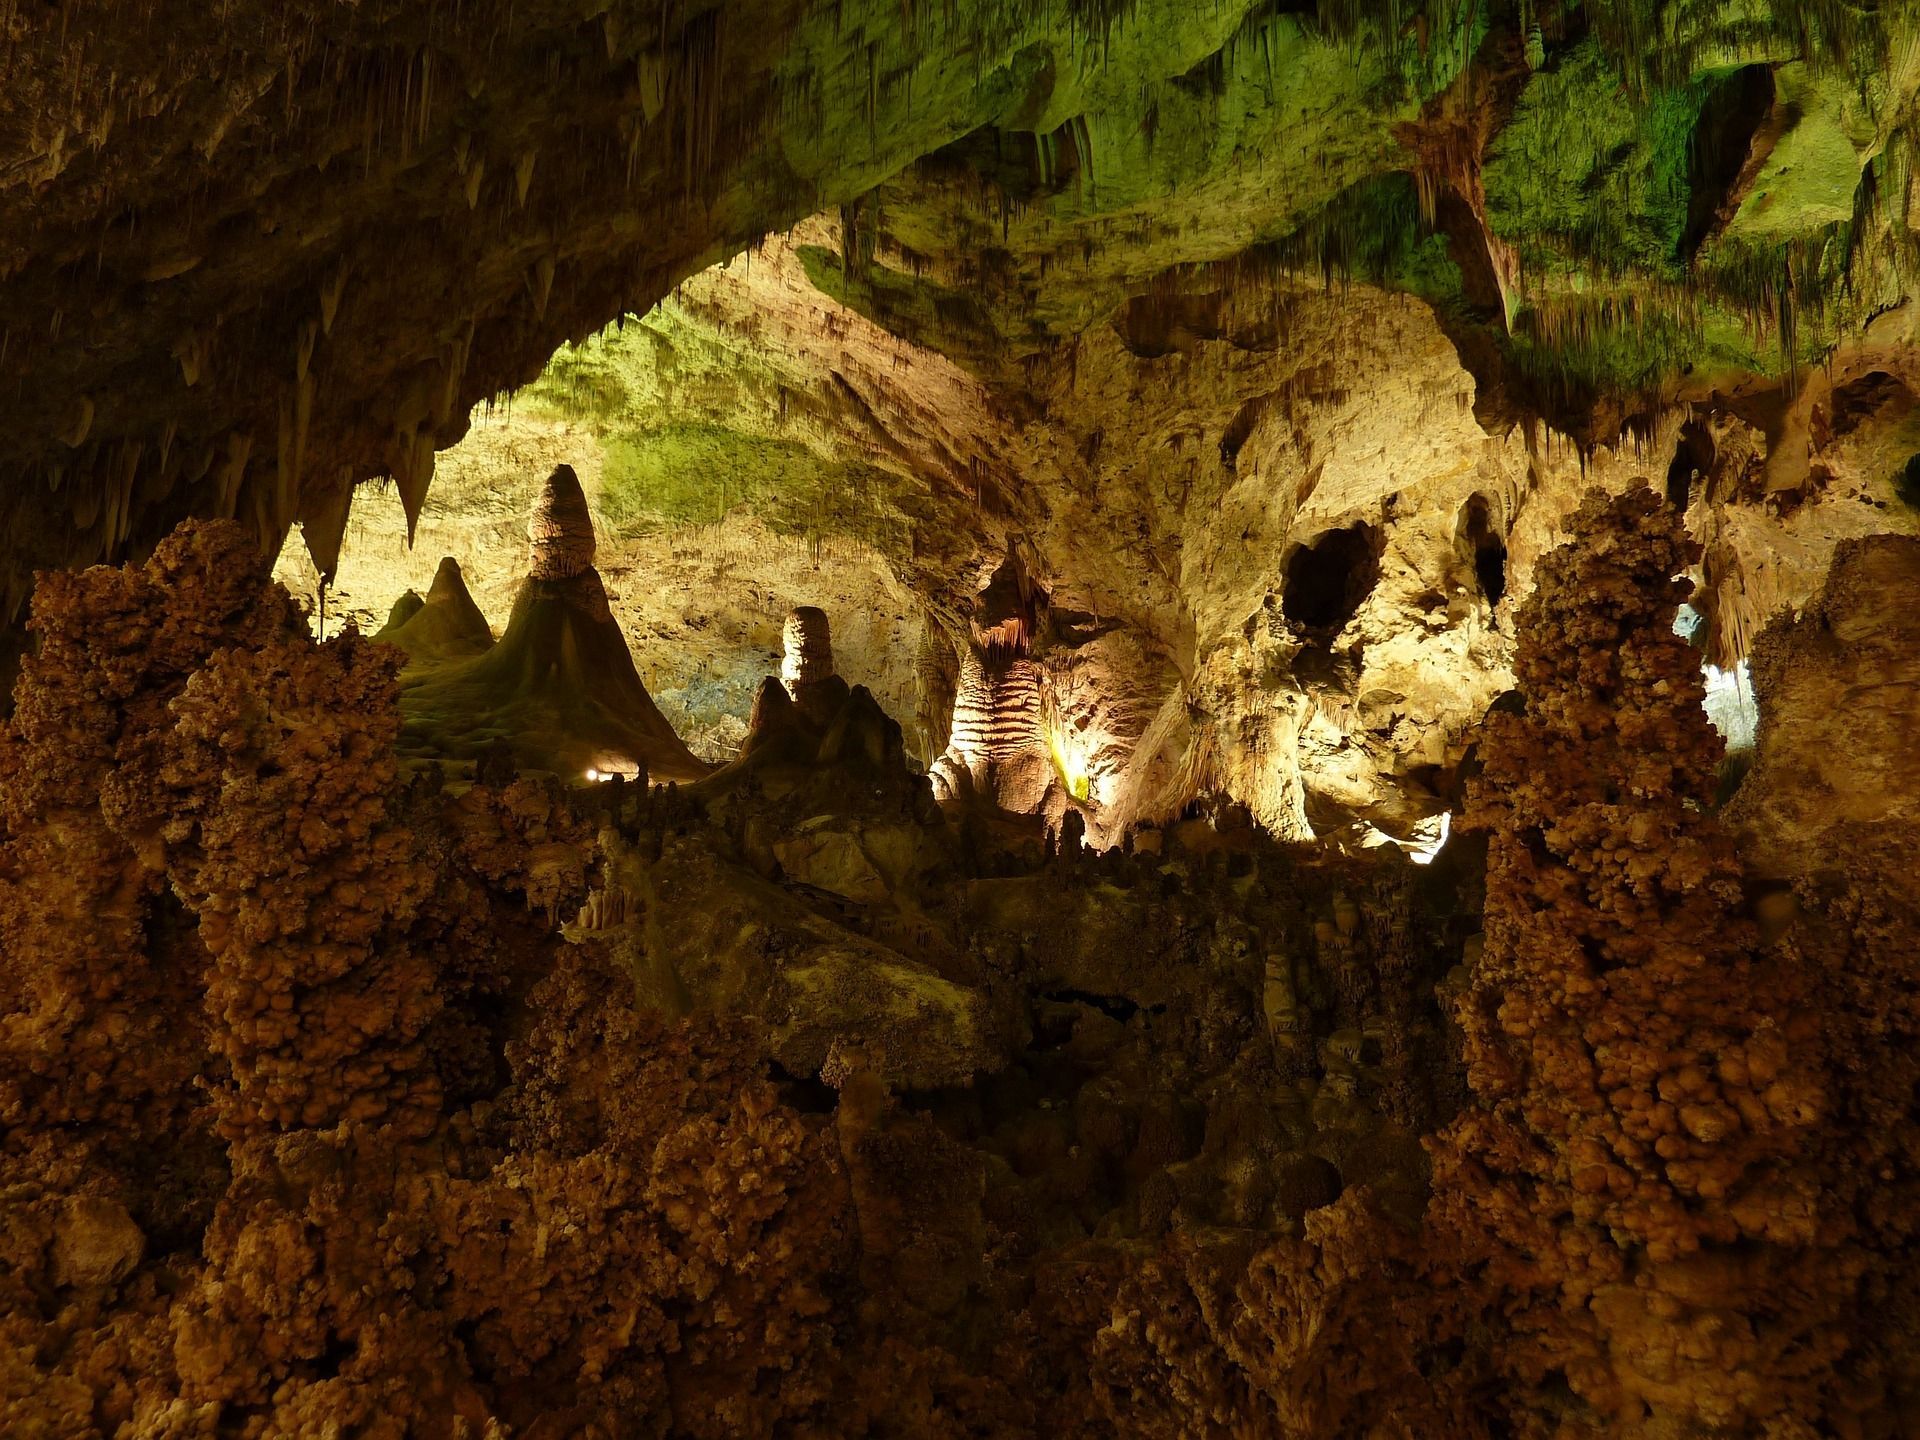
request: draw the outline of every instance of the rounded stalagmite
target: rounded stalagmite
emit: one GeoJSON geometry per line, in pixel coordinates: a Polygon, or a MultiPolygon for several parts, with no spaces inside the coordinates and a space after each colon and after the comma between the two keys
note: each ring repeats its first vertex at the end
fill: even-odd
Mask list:
{"type": "Polygon", "coordinates": [[[570,465],[558,465],[546,480],[535,503],[528,525],[531,574],[536,581],[568,579],[593,567],[596,543],[590,512],[577,475],[570,465]]]}
{"type": "Polygon", "coordinates": [[[828,618],[824,611],[816,607],[802,606],[791,610],[786,617],[784,629],[784,652],[781,670],[781,680],[789,694],[797,700],[806,688],[832,678],[835,674],[828,618]]]}

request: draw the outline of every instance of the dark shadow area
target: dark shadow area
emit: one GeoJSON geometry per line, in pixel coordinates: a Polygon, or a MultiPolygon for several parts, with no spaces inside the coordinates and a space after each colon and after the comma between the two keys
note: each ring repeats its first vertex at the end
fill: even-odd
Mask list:
{"type": "Polygon", "coordinates": [[[1281,605],[1286,619],[1297,627],[1309,630],[1338,632],[1352,619],[1379,579],[1378,544],[1371,528],[1361,523],[1327,533],[1295,550],[1288,560],[1281,605]]]}
{"type": "Polygon", "coordinates": [[[1689,146],[1688,169],[1689,203],[1687,221],[1682,238],[1682,258],[1690,260],[1731,209],[1731,192],[1745,167],[1755,135],[1770,112],[1775,96],[1773,73],[1768,64],[1745,65],[1715,86],[1704,105],[1689,146]]]}
{"type": "Polygon", "coordinates": [[[1474,569],[1481,590],[1491,606],[1497,606],[1505,594],[1507,551],[1502,537],[1494,528],[1490,504],[1485,496],[1476,494],[1469,500],[1464,517],[1464,538],[1471,549],[1474,569]]]}
{"type": "Polygon", "coordinates": [[[1883,371],[1876,370],[1835,388],[1829,400],[1829,433],[1836,438],[1848,435],[1889,405],[1896,402],[1910,408],[1916,403],[1913,391],[1899,379],[1883,371]]]}
{"type": "Polygon", "coordinates": [[[1690,420],[1683,425],[1674,457],[1668,469],[1665,488],[1668,502],[1682,512],[1689,507],[1696,493],[1696,488],[1710,472],[1715,458],[1716,448],[1710,435],[1700,421],[1690,420]]]}
{"type": "Polygon", "coordinates": [[[1129,352],[1141,358],[1156,359],[1173,353],[1190,351],[1198,342],[1222,339],[1224,329],[1225,294],[1217,291],[1203,294],[1151,293],[1131,297],[1116,314],[1112,323],[1118,336],[1129,352]]]}

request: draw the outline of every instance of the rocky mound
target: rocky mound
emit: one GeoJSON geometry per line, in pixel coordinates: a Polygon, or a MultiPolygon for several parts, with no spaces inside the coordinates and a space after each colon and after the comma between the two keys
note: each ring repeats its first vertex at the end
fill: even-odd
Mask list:
{"type": "Polygon", "coordinates": [[[492,647],[495,639],[485,617],[468,590],[460,566],[452,555],[442,560],[425,598],[410,590],[397,601],[386,625],[373,637],[401,647],[413,664],[428,664],[481,654],[492,647]]]}

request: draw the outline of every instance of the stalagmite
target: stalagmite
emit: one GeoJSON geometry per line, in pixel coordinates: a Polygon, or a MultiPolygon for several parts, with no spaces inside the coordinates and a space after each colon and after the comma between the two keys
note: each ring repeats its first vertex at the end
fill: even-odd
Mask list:
{"type": "Polygon", "coordinates": [[[972,792],[1004,810],[1022,814],[1039,813],[1058,784],[1042,724],[1043,708],[1039,677],[1030,653],[1043,595],[1012,548],[979,599],[972,640],[962,657],[947,750],[933,768],[936,789],[954,798],[972,792]]]}
{"type": "Polygon", "coordinates": [[[1038,678],[1031,659],[1019,655],[998,663],[970,648],[962,660],[949,745],[950,752],[961,757],[977,777],[994,768],[1046,750],[1040,727],[1041,707],[1038,678]]]}
{"type": "Polygon", "coordinates": [[[564,463],[551,470],[529,510],[528,573],[498,642],[472,655],[485,630],[455,562],[445,561],[423,608],[382,637],[406,646],[429,625],[444,625],[447,633],[420,648],[403,697],[411,734],[427,753],[478,759],[503,743],[521,765],[554,771],[571,782],[615,774],[646,774],[668,780],[691,780],[707,773],[661,714],[638,673],[594,562],[596,543],[591,514],[575,470],[564,463]]]}
{"type": "Polygon", "coordinates": [[[1293,0],[376,0],[0,0],[0,1248],[0,1439],[851,1440],[1920,1440],[1920,321],[1918,0],[1293,0]]]}
{"type": "MultiPolygon", "coordinates": [[[[780,675],[782,689],[805,718],[817,727],[830,723],[846,703],[851,693],[847,683],[835,674],[828,616],[818,607],[804,606],[790,610],[783,627],[783,656],[780,675]]],[[[764,706],[756,702],[755,717],[749,732],[764,730],[764,706]]]]}
{"type": "Polygon", "coordinates": [[[549,474],[533,507],[528,526],[530,576],[537,580],[558,580],[573,577],[593,567],[596,543],[590,510],[575,471],[563,463],[549,474]]]}
{"type": "Polygon", "coordinates": [[[789,611],[784,623],[781,679],[790,695],[797,700],[806,688],[833,678],[835,674],[828,617],[823,610],[806,605],[789,611]]]}
{"type": "Polygon", "coordinates": [[[414,664],[429,664],[481,653],[493,646],[494,638],[483,613],[472,598],[457,560],[449,555],[441,560],[425,599],[407,592],[415,601],[403,614],[398,603],[388,624],[374,637],[401,646],[414,664]]]}

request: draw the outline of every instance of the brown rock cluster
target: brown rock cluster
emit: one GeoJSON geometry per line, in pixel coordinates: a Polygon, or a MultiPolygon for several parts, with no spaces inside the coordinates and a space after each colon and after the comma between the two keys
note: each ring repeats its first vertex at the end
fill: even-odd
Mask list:
{"type": "MultiPolygon", "coordinates": [[[[396,760],[399,654],[356,635],[313,641],[238,525],[187,526],[140,566],[51,579],[0,753],[0,1430],[29,1436],[384,1435],[747,1437],[1648,1436],[1898,1436],[1920,1392],[1915,1210],[1920,1188],[1913,836],[1896,808],[1856,811],[1756,881],[1712,807],[1718,744],[1701,711],[1697,657],[1671,629],[1690,552],[1668,512],[1646,491],[1590,499],[1519,617],[1519,694],[1487,719],[1463,837],[1427,868],[1277,845],[1237,806],[1215,804],[1095,854],[1035,817],[935,805],[895,726],[862,689],[813,715],[770,679],[743,759],[686,788],[563,784],[490,761],[477,784],[396,760]]],[[[1899,651],[1905,551],[1848,550],[1818,610],[1762,640],[1760,777],[1811,770],[1802,748],[1831,744],[1796,676],[1874,688],[1876,765],[1909,701],[1899,651]]],[[[1734,809],[1758,835],[1772,825],[1759,790],[1734,809]]]]}
{"type": "Polygon", "coordinates": [[[664,1030],[581,955],[562,967],[501,899],[556,909],[581,893],[585,836],[534,787],[468,792],[457,814],[396,774],[395,653],[348,635],[322,646],[308,638],[239,526],[184,529],[138,571],[90,570],[43,590],[41,652],[29,661],[6,740],[8,970],[3,1016],[10,1062],[4,1133],[11,1238],[0,1250],[0,1414],[9,1433],[318,1433],[337,1429],[517,1431],[555,1409],[591,1428],[636,1405],[692,1434],[760,1434],[818,1401],[807,1375],[830,1305],[813,1278],[833,1267],[839,1188],[818,1127],[778,1105],[744,1032],[664,1030]],[[508,978],[532,965],[531,1026],[505,1047],[506,1074],[488,1074],[502,1041],[490,1028],[508,978]],[[49,833],[92,836],[97,871],[38,864],[49,833]],[[111,929],[33,922],[101,911],[111,929]]]}
{"type": "Polygon", "coordinates": [[[1741,1432],[1788,1417],[1823,1425],[1853,1277],[1816,1157],[1835,1118],[1831,1046],[1810,967],[1763,943],[1746,910],[1741,864],[1729,835],[1706,813],[1722,745],[1704,717],[1698,659],[1671,627],[1690,554],[1674,518],[1647,489],[1609,499],[1595,492],[1577,516],[1582,541],[1547,558],[1521,615],[1516,671],[1524,704],[1489,716],[1481,771],[1470,788],[1468,825],[1489,835],[1485,943],[1457,1011],[1474,1102],[1435,1141],[1433,1228],[1487,1268],[1513,1330],[1495,1356],[1520,1398],[1563,1376],[1592,1424],[1741,1432]]]}

